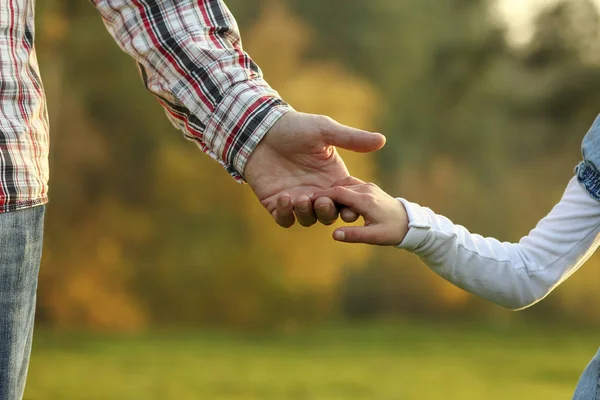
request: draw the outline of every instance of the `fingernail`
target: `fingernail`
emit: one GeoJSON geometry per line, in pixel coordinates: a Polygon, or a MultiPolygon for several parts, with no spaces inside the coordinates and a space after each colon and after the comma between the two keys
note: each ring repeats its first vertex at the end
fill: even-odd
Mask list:
{"type": "Polygon", "coordinates": [[[284,207],[288,207],[290,203],[290,198],[286,197],[281,200],[281,205],[284,207]]]}
{"type": "Polygon", "coordinates": [[[345,233],[342,231],[335,231],[334,234],[334,239],[338,241],[343,241],[345,237],[345,233]]]}

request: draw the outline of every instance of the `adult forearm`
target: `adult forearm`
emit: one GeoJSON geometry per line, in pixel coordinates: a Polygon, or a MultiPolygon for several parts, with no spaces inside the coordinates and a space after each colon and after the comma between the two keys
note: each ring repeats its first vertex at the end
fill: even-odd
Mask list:
{"type": "Polygon", "coordinates": [[[289,108],[278,95],[263,79],[260,69],[243,50],[238,27],[232,14],[221,0],[203,0],[199,1],[183,0],[94,0],[93,3],[99,11],[108,30],[122,49],[137,61],[145,86],[157,97],[171,122],[184,133],[185,137],[197,143],[204,151],[223,164],[234,177],[241,180],[248,159],[265,134],[289,108]]]}

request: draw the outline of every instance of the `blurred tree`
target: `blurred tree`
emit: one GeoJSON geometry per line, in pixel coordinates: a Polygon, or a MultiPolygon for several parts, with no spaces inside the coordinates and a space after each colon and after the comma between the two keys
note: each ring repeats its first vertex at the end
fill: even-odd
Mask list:
{"type": "MultiPolygon", "coordinates": [[[[491,12],[490,2],[482,0],[396,2],[386,1],[288,1],[296,11],[314,23],[320,39],[312,52],[314,58],[339,58],[349,67],[368,78],[380,91],[386,112],[381,122],[389,141],[380,158],[384,188],[428,206],[477,232],[507,240],[515,240],[527,233],[558,199],[579,157],[579,142],[597,113],[599,69],[596,48],[600,45],[597,12],[592,2],[587,0],[565,1],[545,10],[538,17],[532,42],[519,49],[511,47],[505,39],[501,25],[491,12]]],[[[355,285],[364,279],[374,293],[371,298],[390,296],[397,299],[372,300],[394,314],[386,304],[405,304],[394,312],[405,313],[408,309],[433,312],[459,306],[482,305],[477,300],[473,302],[432,274],[415,274],[412,259],[386,252],[372,259],[375,270],[369,268],[348,281],[360,294],[368,291],[355,285]],[[373,287],[373,274],[379,277],[380,286],[373,287]],[[412,291],[415,284],[427,298],[412,291]],[[407,298],[414,298],[418,304],[412,304],[407,298]],[[398,290],[385,290],[394,285],[398,290]]],[[[560,303],[561,295],[573,297],[573,291],[566,289],[554,296],[560,303]]],[[[592,260],[585,269],[598,268],[592,260]]],[[[549,300],[549,308],[555,310],[559,307],[549,300]]],[[[588,272],[582,279],[596,275],[588,272]]]]}
{"type": "MultiPolygon", "coordinates": [[[[52,325],[110,329],[137,329],[149,324],[227,324],[246,327],[279,325],[318,318],[338,310],[354,315],[410,314],[427,315],[495,315],[497,310],[477,301],[420,266],[416,258],[394,251],[332,243],[329,228],[281,230],[275,226],[248,189],[236,185],[223,170],[171,128],[156,103],[142,86],[133,61],[119,51],[105,31],[95,10],[88,3],[71,0],[48,0],[38,5],[38,45],[51,116],[51,204],[48,209],[45,252],[40,285],[40,320],[52,325]]],[[[329,115],[344,123],[387,133],[389,145],[376,157],[343,153],[352,174],[367,180],[379,180],[384,189],[428,206],[479,233],[510,240],[519,239],[556,203],[579,158],[579,142],[598,111],[600,78],[598,17],[591,0],[565,0],[539,14],[532,41],[516,49],[505,40],[503,29],[486,0],[413,1],[228,0],[243,32],[245,46],[263,69],[269,82],[298,110],[329,115]]],[[[545,318],[558,312],[579,320],[600,321],[596,308],[584,305],[600,299],[596,283],[600,281],[600,259],[593,257],[583,271],[529,314],[545,318]]]]}
{"type": "MultiPolygon", "coordinates": [[[[187,198],[180,208],[185,209],[186,228],[166,220],[160,223],[172,226],[172,234],[183,228],[188,239],[184,241],[169,241],[159,250],[163,255],[153,283],[146,285],[148,298],[157,298],[163,305],[166,297],[178,304],[169,304],[158,317],[194,321],[204,318],[222,323],[233,322],[240,324],[258,323],[262,324],[297,318],[311,318],[330,311],[332,298],[343,264],[365,262],[370,250],[364,247],[350,248],[333,244],[326,232],[331,228],[313,228],[309,231],[299,227],[286,232],[275,226],[248,188],[243,191],[223,174],[217,173],[218,166],[195,153],[187,152],[189,161],[177,162],[184,159],[183,150],[175,150],[163,145],[161,153],[176,151],[177,156],[173,155],[158,164],[174,166],[175,170],[161,170],[157,195],[167,194],[170,205],[181,201],[169,194],[175,191],[182,192],[187,198]],[[201,289],[181,294],[180,287],[185,282],[198,284],[201,289]],[[173,280],[168,282],[163,279],[168,269],[173,280]],[[312,301],[305,304],[298,304],[298,298],[305,300],[311,297],[312,301]],[[171,293],[157,297],[154,292],[171,293]],[[181,262],[185,269],[175,268],[181,262]],[[188,182],[196,182],[191,188],[188,182]]],[[[277,3],[273,3],[246,34],[245,47],[264,70],[268,81],[281,92],[285,99],[300,110],[325,113],[345,123],[367,128],[372,125],[376,95],[370,87],[335,64],[305,63],[302,55],[310,40],[310,34],[304,26],[277,3]]],[[[367,178],[375,174],[368,156],[344,155],[350,169],[367,178]]],[[[161,306],[154,304],[151,308],[155,310],[161,306]]]]}
{"type": "MultiPolygon", "coordinates": [[[[53,52],[44,54],[49,62],[64,61],[60,91],[50,93],[63,111],[52,122],[55,131],[53,149],[53,201],[48,214],[46,253],[40,293],[41,319],[59,326],[81,325],[93,328],[120,329],[143,327],[144,322],[186,324],[207,323],[230,324],[249,327],[285,323],[295,319],[311,319],[330,312],[342,265],[365,262],[371,250],[366,247],[347,248],[332,243],[326,227],[309,231],[299,228],[285,232],[276,226],[248,189],[239,186],[215,163],[175,133],[161,113],[149,113],[147,109],[159,109],[141,85],[132,62],[112,44],[91,7],[65,7],[60,18],[71,21],[62,42],[52,41],[53,52]]],[[[265,70],[269,81],[293,104],[304,111],[325,113],[345,123],[370,128],[374,123],[377,98],[374,89],[336,63],[305,62],[303,54],[310,44],[310,32],[278,3],[271,4],[249,32],[247,46],[265,70]]],[[[344,154],[350,169],[361,177],[372,178],[376,171],[368,156],[344,154]]]]}

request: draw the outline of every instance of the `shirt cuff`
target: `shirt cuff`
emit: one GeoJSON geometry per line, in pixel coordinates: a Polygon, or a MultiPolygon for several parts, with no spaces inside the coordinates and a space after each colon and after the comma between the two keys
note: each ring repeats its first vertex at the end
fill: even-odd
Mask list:
{"type": "Polygon", "coordinates": [[[239,182],[244,182],[243,174],[251,154],[276,122],[292,108],[281,99],[278,93],[274,90],[262,79],[253,79],[234,86],[217,106],[207,124],[204,136],[206,144],[222,162],[231,175],[239,182]]]}
{"type": "Polygon", "coordinates": [[[412,251],[418,249],[428,237],[431,229],[431,224],[428,216],[426,212],[426,209],[415,203],[412,203],[402,198],[397,198],[397,200],[401,202],[405,208],[407,213],[409,222],[408,225],[409,229],[404,239],[397,247],[403,249],[412,251]]]}

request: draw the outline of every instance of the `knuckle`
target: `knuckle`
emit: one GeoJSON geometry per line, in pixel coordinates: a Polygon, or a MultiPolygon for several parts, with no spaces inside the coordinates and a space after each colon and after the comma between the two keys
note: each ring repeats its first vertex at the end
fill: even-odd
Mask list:
{"type": "Polygon", "coordinates": [[[368,182],[366,185],[367,188],[372,191],[375,191],[380,188],[376,185],[376,184],[372,182],[368,182]]]}

